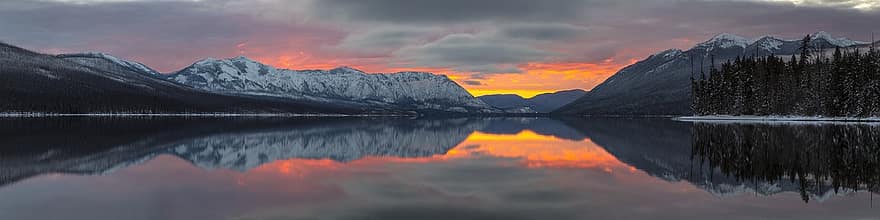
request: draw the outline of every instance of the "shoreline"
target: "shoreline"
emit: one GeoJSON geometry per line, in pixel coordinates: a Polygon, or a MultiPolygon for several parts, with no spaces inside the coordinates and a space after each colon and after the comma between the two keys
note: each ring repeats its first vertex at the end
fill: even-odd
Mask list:
{"type": "Polygon", "coordinates": [[[157,113],[153,114],[143,113],[86,113],[82,114],[64,113],[0,113],[0,118],[26,118],[49,117],[407,117],[407,115],[353,114],[291,114],[281,113],[277,114],[273,113],[157,113]]]}
{"type": "Polygon", "coordinates": [[[831,117],[809,116],[742,116],[720,115],[715,115],[711,116],[681,116],[672,118],[672,120],[690,122],[720,122],[743,123],[880,123],[880,117],[868,117],[864,118],[854,117],[831,117]]]}

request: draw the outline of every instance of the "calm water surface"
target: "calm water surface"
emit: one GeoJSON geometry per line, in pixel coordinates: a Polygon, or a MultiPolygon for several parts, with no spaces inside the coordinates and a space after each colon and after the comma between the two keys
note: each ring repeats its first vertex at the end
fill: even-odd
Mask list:
{"type": "Polygon", "coordinates": [[[144,118],[124,119],[55,118],[51,119],[0,119],[0,219],[469,219],[880,219],[880,204],[874,204],[872,193],[880,180],[880,127],[872,125],[808,124],[714,124],[678,122],[667,119],[631,119],[463,118],[441,119],[347,118],[325,119],[219,119],[144,118]]]}

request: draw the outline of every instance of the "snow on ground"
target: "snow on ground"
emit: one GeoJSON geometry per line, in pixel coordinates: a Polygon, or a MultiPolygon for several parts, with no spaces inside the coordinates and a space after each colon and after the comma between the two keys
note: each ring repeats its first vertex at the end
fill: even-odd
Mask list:
{"type": "Polygon", "coordinates": [[[858,123],[876,124],[880,125],[880,117],[833,117],[811,116],[759,116],[745,115],[741,116],[723,115],[713,115],[711,116],[685,116],[673,118],[672,120],[692,122],[728,123],[780,123],[789,124],[793,123],[814,124],[835,124],[858,123]]]}

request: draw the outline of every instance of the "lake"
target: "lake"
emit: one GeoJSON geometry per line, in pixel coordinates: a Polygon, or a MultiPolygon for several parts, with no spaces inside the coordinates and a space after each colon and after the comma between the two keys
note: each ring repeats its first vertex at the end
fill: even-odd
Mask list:
{"type": "Polygon", "coordinates": [[[433,219],[879,219],[880,204],[873,204],[873,194],[880,181],[880,126],[869,124],[778,123],[758,124],[681,122],[663,118],[353,118],[175,118],[171,117],[115,118],[62,117],[58,118],[0,118],[0,219],[433,219]]]}

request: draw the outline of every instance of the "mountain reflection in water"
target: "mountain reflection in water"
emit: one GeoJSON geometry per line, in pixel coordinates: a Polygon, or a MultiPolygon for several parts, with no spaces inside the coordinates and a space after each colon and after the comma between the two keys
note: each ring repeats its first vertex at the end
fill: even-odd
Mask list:
{"type": "Polygon", "coordinates": [[[878,178],[877,127],[866,125],[779,125],[683,123],[661,118],[628,119],[624,118],[436,118],[432,119],[372,118],[25,118],[0,120],[0,219],[275,219],[508,219],[659,218],[702,219],[722,216],[731,219],[770,218],[828,219],[833,218],[856,219],[880,215],[869,203],[878,178]],[[818,204],[799,201],[821,200],[818,204]]]}

